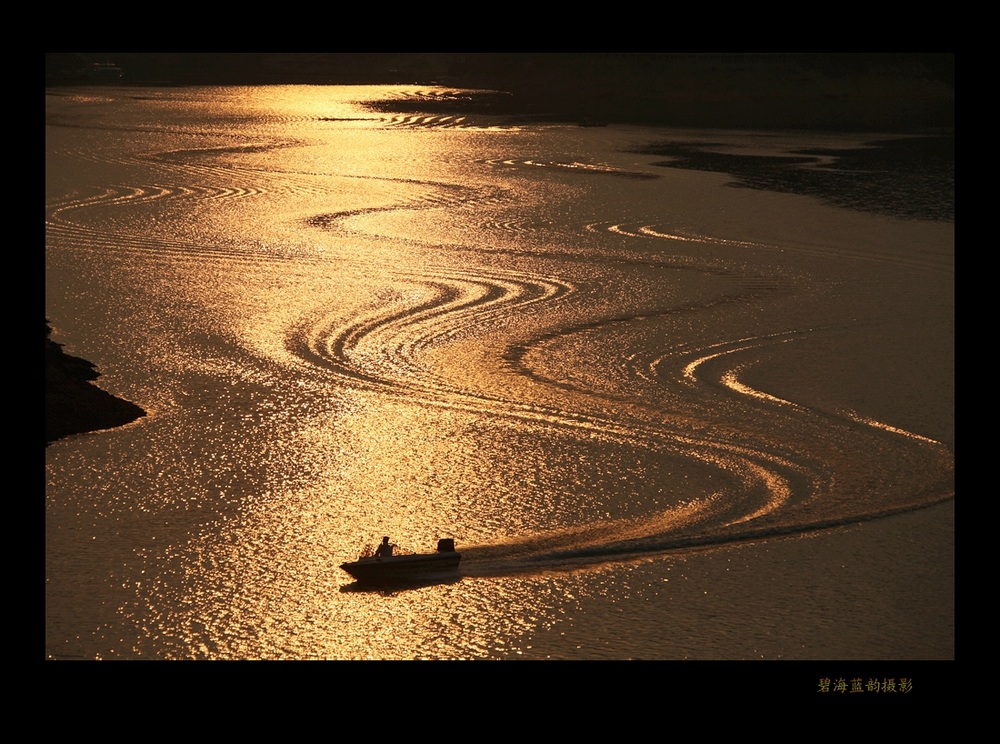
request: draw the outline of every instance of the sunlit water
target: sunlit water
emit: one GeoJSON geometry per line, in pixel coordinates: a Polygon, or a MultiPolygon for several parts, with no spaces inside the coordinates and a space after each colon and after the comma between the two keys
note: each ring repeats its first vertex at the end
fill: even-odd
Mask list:
{"type": "MultiPolygon", "coordinates": [[[[888,218],[823,205],[816,199],[729,187],[725,174],[668,169],[635,150],[664,133],[632,127],[508,126],[477,117],[394,116],[363,107],[362,100],[442,95],[443,89],[308,87],[54,90],[46,104],[46,311],[58,343],[99,366],[101,387],[146,409],[150,415],[126,427],[63,439],[46,450],[46,655],[50,658],[266,659],[631,658],[951,658],[950,553],[926,553],[950,545],[953,456],[953,224],[888,218]],[[456,580],[390,592],[360,591],[337,566],[383,535],[418,553],[451,536],[464,556],[456,580]]],[[[723,141],[747,152],[779,152],[800,140],[788,133],[672,132],[671,137],[723,141]]],[[[854,145],[863,138],[812,134],[802,143],[854,145]]]]}

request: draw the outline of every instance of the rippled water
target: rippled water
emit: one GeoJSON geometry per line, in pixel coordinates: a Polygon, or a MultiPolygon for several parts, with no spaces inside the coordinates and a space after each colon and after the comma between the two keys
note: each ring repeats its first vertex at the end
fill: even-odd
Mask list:
{"type": "MultiPolygon", "coordinates": [[[[953,223],[896,219],[824,205],[814,198],[728,187],[727,175],[670,168],[641,146],[664,139],[663,132],[631,127],[514,126],[473,116],[395,116],[361,105],[365,101],[442,96],[445,89],[277,86],[257,88],[86,88],[50,92],[46,108],[46,314],[65,349],[98,365],[102,387],[150,412],[129,427],[62,439],[46,451],[46,655],[50,658],[270,659],[591,658],[950,658],[949,519],[953,487],[953,223]],[[337,566],[383,534],[418,553],[451,536],[464,556],[457,580],[392,592],[360,591],[337,566]],[[865,615],[828,622],[839,601],[865,615]],[[896,626],[890,638],[872,627],[879,610],[896,626]],[[935,598],[922,601],[914,570],[935,598]]],[[[744,153],[858,145],[859,136],[671,131],[669,139],[719,142],[744,153]]]]}

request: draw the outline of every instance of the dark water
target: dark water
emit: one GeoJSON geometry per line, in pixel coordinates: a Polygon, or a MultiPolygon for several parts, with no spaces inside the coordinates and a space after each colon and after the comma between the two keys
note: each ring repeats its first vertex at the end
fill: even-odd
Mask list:
{"type": "Polygon", "coordinates": [[[266,659],[627,658],[686,659],[947,658],[953,657],[953,222],[857,209],[790,192],[803,186],[732,189],[733,173],[756,187],[746,168],[777,179],[771,159],[842,153],[845,164],[871,140],[858,135],[660,130],[503,122],[475,116],[391,113],[392,104],[442,96],[440,89],[271,86],[65,89],[47,96],[46,314],[67,351],[96,362],[105,388],[150,412],[131,426],[61,440],[46,450],[46,653],[49,658],[266,659]],[[338,565],[383,534],[418,552],[452,536],[463,554],[460,580],[395,592],[354,591],[338,565]],[[705,152],[721,153],[731,170],[705,171],[705,152]]]}
{"type": "Polygon", "coordinates": [[[930,136],[910,136],[885,139],[874,138],[858,148],[796,148],[780,155],[767,155],[727,152],[728,143],[657,142],[640,148],[638,152],[670,156],[662,164],[666,167],[693,169],[733,174],[737,186],[814,196],[833,205],[908,219],[954,221],[954,136],[949,133],[930,136]]]}

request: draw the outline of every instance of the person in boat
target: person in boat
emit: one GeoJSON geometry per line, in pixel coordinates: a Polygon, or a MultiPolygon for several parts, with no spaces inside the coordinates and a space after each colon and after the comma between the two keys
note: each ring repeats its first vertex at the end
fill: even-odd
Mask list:
{"type": "Polygon", "coordinates": [[[383,536],[381,544],[378,547],[375,552],[375,557],[390,557],[393,555],[393,551],[396,545],[389,542],[389,536],[383,536]]]}

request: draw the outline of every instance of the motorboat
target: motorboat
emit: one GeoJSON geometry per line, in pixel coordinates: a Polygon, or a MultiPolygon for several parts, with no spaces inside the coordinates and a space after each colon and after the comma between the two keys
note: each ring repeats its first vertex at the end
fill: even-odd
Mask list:
{"type": "Polygon", "coordinates": [[[454,540],[449,538],[439,539],[436,552],[423,554],[398,554],[386,556],[377,556],[366,550],[356,561],[343,563],[339,567],[360,583],[371,584],[390,584],[432,580],[438,577],[456,573],[462,555],[455,550],[454,540]]]}

